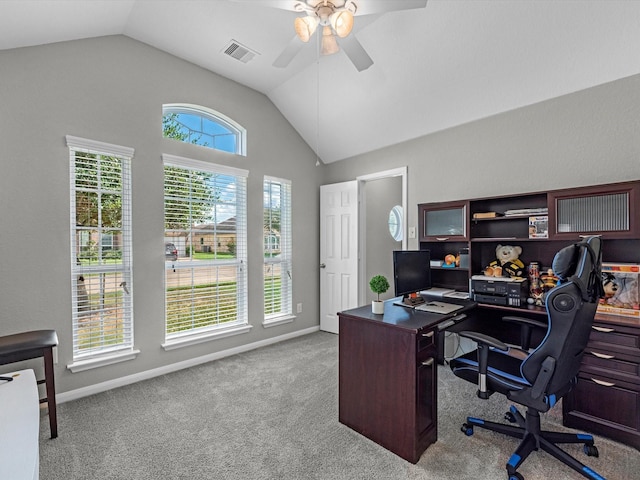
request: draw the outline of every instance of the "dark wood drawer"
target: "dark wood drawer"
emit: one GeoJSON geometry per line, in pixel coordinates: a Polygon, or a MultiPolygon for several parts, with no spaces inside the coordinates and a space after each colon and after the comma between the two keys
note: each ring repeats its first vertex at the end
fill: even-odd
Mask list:
{"type": "Polygon", "coordinates": [[[423,330],[418,330],[416,337],[417,342],[417,346],[416,351],[419,353],[427,348],[432,347],[435,343],[435,339],[436,335],[434,330],[423,330]]]}
{"type": "Polygon", "coordinates": [[[617,380],[625,381],[635,384],[640,385],[640,362],[634,358],[625,356],[623,354],[607,353],[591,348],[587,348],[583,357],[581,369],[582,373],[604,376],[617,380]]]}
{"type": "Polygon", "coordinates": [[[594,322],[588,345],[588,348],[594,349],[603,353],[610,353],[614,352],[623,354],[640,359],[640,329],[632,327],[594,322]]]}
{"type": "Polygon", "coordinates": [[[576,386],[568,395],[563,398],[563,412],[564,424],[569,427],[580,429],[605,436],[640,449],[640,392],[637,385],[614,380],[606,377],[581,373],[576,386]]]}

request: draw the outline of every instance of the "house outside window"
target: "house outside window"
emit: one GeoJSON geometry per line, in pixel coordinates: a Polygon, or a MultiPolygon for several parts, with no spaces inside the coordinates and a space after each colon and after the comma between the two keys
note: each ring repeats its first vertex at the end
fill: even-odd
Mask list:
{"type": "Polygon", "coordinates": [[[68,136],[66,141],[70,151],[70,215],[73,363],[68,367],[74,372],[134,358],[138,351],[133,349],[133,323],[131,229],[131,187],[130,172],[134,149],[68,136]]]}
{"type": "Polygon", "coordinates": [[[247,291],[246,182],[248,171],[165,154],[163,158],[164,164],[164,178],[165,242],[169,241],[178,245],[184,245],[184,255],[180,255],[177,261],[165,259],[165,350],[231,334],[248,332],[247,291]]]}
{"type": "Polygon", "coordinates": [[[264,235],[264,247],[265,251],[269,253],[271,256],[278,254],[280,251],[280,243],[279,234],[269,233],[264,235]]]}
{"type": "Polygon", "coordinates": [[[263,193],[264,211],[264,268],[263,272],[264,284],[264,326],[271,326],[291,322],[294,318],[292,308],[292,242],[291,219],[291,181],[273,177],[265,177],[263,193]]]}

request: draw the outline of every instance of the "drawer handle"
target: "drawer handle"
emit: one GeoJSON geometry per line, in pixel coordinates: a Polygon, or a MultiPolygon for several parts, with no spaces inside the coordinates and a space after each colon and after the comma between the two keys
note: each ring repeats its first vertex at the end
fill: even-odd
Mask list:
{"type": "Polygon", "coordinates": [[[593,329],[599,332],[609,333],[614,331],[614,329],[613,328],[609,328],[594,326],[592,326],[593,329]]]}
{"type": "Polygon", "coordinates": [[[591,378],[592,381],[597,384],[603,386],[607,387],[611,387],[615,386],[615,383],[607,382],[591,378]]]}
{"type": "Polygon", "coordinates": [[[422,337],[433,337],[434,333],[434,331],[429,331],[431,332],[424,333],[423,332],[422,337]]]}
{"type": "Polygon", "coordinates": [[[422,365],[425,366],[431,366],[434,362],[434,358],[432,357],[422,362],[422,365]]]}
{"type": "Polygon", "coordinates": [[[602,359],[611,359],[615,358],[615,356],[606,354],[599,353],[597,352],[591,351],[590,353],[595,356],[602,359]]]}
{"type": "Polygon", "coordinates": [[[436,240],[439,241],[445,241],[449,240],[449,237],[436,237],[436,240]]]}

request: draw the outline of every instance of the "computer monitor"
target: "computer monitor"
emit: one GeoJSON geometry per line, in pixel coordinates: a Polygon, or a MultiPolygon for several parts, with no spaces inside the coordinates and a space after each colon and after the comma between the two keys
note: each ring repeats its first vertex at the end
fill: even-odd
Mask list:
{"type": "Polygon", "coordinates": [[[395,296],[402,296],[404,304],[415,305],[424,302],[418,292],[431,288],[430,250],[423,250],[411,251],[405,250],[403,251],[393,251],[394,277],[395,296]]]}

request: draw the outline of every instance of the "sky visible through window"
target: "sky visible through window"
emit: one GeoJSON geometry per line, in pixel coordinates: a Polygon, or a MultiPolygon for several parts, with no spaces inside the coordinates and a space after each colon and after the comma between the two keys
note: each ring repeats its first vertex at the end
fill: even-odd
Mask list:
{"type": "Polygon", "coordinates": [[[186,135],[185,141],[191,143],[232,153],[236,153],[236,134],[226,127],[208,118],[193,114],[181,113],[177,113],[175,119],[180,126],[181,131],[186,135]]]}

